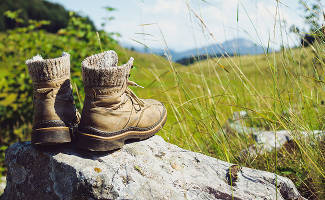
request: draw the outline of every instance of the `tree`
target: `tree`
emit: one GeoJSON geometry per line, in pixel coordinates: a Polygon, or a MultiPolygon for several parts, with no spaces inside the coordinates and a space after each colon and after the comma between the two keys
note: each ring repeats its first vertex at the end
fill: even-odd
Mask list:
{"type": "MultiPolygon", "coordinates": [[[[34,20],[38,21],[45,20],[51,23],[43,27],[41,27],[49,32],[56,33],[59,29],[68,27],[69,17],[69,12],[64,7],[59,4],[49,2],[45,0],[0,0],[0,31],[4,31],[10,29],[27,25],[28,20],[34,20]],[[19,17],[25,22],[17,24],[15,20],[12,19],[5,16],[5,12],[9,10],[10,11],[15,11],[20,10],[19,17]]],[[[86,16],[86,23],[91,25],[92,29],[96,30],[93,22],[86,16]]]]}
{"type": "Polygon", "coordinates": [[[324,20],[324,13],[322,9],[322,5],[321,0],[313,0],[308,2],[304,1],[300,1],[300,3],[304,8],[305,16],[305,23],[309,25],[310,32],[314,33],[318,31],[322,26],[321,22],[324,20]]]}
{"type": "Polygon", "coordinates": [[[314,43],[316,40],[319,41],[325,41],[324,32],[325,30],[324,25],[325,15],[323,10],[323,6],[321,0],[310,0],[308,1],[304,0],[300,0],[299,2],[302,6],[303,7],[305,23],[308,25],[308,30],[303,34],[301,30],[293,24],[290,28],[290,32],[296,33],[297,34],[301,36],[301,45],[303,46],[307,46],[314,43]]]}

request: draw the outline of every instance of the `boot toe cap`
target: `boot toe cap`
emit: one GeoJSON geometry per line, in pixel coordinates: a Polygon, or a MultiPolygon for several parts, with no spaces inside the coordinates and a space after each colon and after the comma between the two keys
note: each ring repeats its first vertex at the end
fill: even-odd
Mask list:
{"type": "Polygon", "coordinates": [[[158,123],[164,120],[165,116],[167,113],[165,106],[160,102],[156,100],[151,99],[142,100],[145,102],[145,106],[146,105],[141,118],[138,125],[140,127],[147,128],[153,126],[158,123]]]}

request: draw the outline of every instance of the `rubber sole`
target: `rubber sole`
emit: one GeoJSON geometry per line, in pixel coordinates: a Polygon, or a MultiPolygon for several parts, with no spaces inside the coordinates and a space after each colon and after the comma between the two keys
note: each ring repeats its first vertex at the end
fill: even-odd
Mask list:
{"type": "Polygon", "coordinates": [[[71,141],[70,131],[69,127],[51,127],[47,128],[41,128],[33,130],[32,134],[32,138],[31,141],[33,145],[41,145],[39,146],[53,145],[72,142],[71,141]]]}
{"type": "Polygon", "coordinates": [[[123,133],[116,135],[108,137],[99,136],[85,133],[77,131],[77,139],[76,144],[78,148],[85,149],[91,151],[110,151],[114,150],[119,149],[126,143],[126,141],[135,139],[140,140],[144,140],[150,138],[162,128],[166,122],[167,118],[167,112],[165,112],[165,114],[162,119],[157,125],[152,128],[148,130],[142,131],[127,131],[123,133]]]}

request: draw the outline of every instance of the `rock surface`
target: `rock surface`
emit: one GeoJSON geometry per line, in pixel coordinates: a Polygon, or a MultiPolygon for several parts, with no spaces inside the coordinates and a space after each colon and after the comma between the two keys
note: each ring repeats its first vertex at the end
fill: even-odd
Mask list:
{"type": "Polygon", "coordinates": [[[98,199],[230,199],[246,199],[302,199],[291,180],[271,173],[243,167],[229,176],[229,168],[235,165],[197,153],[185,150],[166,142],[159,136],[155,136],[147,140],[128,144],[118,151],[107,153],[94,153],[77,151],[71,146],[64,146],[55,150],[36,149],[28,142],[15,144],[8,148],[6,155],[6,164],[8,166],[7,185],[2,200],[34,199],[43,199],[50,200],[62,199],[66,200],[71,199],[85,200],[98,199]],[[234,177],[231,182],[229,177],[234,177]]]}
{"type": "Polygon", "coordinates": [[[6,177],[1,177],[0,180],[0,195],[3,193],[6,186],[6,177]]]}
{"type": "Polygon", "coordinates": [[[248,148],[242,151],[243,155],[248,155],[246,154],[253,155],[262,154],[266,152],[270,152],[275,149],[278,149],[285,145],[286,143],[292,141],[296,137],[303,137],[307,140],[310,136],[310,143],[314,139],[318,139],[325,136],[325,131],[316,130],[307,132],[303,131],[296,132],[288,130],[268,131],[261,129],[246,126],[244,120],[249,118],[248,112],[244,111],[240,111],[238,112],[234,112],[232,118],[230,118],[224,127],[225,130],[229,132],[236,132],[242,134],[249,135],[253,137],[256,143],[248,148]]]}

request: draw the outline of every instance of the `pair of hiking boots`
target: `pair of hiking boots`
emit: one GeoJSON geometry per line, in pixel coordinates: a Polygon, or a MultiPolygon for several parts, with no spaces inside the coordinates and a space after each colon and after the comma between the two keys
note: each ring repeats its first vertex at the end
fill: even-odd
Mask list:
{"type": "Polygon", "coordinates": [[[75,107],[70,80],[70,55],[64,52],[61,57],[52,59],[44,59],[40,56],[36,56],[26,61],[29,73],[32,79],[34,91],[34,113],[32,137],[32,144],[37,145],[53,145],[63,143],[69,143],[74,139],[78,147],[93,151],[107,151],[117,149],[124,145],[125,141],[129,139],[145,139],[150,137],[160,130],[166,121],[167,117],[167,112],[163,104],[155,100],[149,99],[139,99],[127,86],[138,86],[137,84],[129,80],[130,71],[133,66],[133,57],[125,64],[121,66],[117,66],[118,62],[118,55],[113,51],[105,51],[105,52],[87,57],[82,63],[82,75],[84,84],[85,96],[84,105],[81,117],[75,107]]]}

